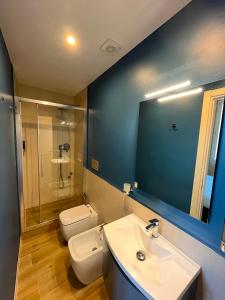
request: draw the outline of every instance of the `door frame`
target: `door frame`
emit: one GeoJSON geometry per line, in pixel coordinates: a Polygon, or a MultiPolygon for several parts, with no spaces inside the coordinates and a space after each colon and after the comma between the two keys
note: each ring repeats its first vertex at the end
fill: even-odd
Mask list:
{"type": "Polygon", "coordinates": [[[205,185],[205,177],[207,173],[210,156],[211,146],[213,135],[214,125],[217,102],[225,97],[225,88],[216,89],[204,92],[200,128],[199,135],[197,152],[193,184],[192,195],[190,213],[191,216],[201,220],[202,215],[203,203],[203,196],[205,185]]]}

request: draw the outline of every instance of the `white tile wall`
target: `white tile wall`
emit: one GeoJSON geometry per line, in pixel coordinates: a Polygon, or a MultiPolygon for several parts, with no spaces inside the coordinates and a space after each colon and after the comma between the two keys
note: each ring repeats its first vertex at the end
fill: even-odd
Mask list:
{"type": "Polygon", "coordinates": [[[225,300],[225,259],[203,244],[152,211],[129,197],[124,197],[123,193],[99,177],[87,170],[85,172],[84,188],[89,203],[95,208],[99,215],[99,223],[106,222],[110,222],[119,218],[131,212],[133,212],[145,221],[146,221],[154,217],[160,218],[160,230],[161,234],[177,247],[201,266],[202,270],[199,280],[197,295],[197,300],[225,300]]]}

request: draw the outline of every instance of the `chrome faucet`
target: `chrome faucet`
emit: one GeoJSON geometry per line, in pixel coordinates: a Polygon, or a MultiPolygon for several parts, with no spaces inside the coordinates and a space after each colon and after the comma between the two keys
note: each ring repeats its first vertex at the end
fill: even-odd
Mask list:
{"type": "Polygon", "coordinates": [[[159,235],[158,229],[159,227],[159,220],[155,218],[150,220],[149,219],[149,223],[145,228],[145,229],[147,232],[151,230],[152,228],[152,237],[157,238],[159,235]]]}

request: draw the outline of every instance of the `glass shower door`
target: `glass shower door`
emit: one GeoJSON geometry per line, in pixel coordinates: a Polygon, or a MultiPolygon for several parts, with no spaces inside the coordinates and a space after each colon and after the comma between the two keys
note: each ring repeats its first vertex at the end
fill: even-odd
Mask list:
{"type": "Polygon", "coordinates": [[[79,111],[64,109],[42,105],[38,105],[38,149],[39,171],[40,210],[40,222],[42,222],[57,219],[60,212],[73,206],[80,205],[82,201],[83,164],[83,112],[79,111]]]}
{"type": "Polygon", "coordinates": [[[25,226],[27,228],[38,225],[40,222],[40,210],[39,187],[39,177],[38,154],[38,131],[37,108],[37,104],[33,103],[21,103],[21,125],[22,139],[21,143],[22,149],[22,157],[23,179],[23,199],[25,226]]]}

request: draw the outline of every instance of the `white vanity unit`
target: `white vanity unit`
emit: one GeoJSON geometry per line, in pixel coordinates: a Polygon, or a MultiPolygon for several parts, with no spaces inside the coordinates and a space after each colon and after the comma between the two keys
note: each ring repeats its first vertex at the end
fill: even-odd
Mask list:
{"type": "Polygon", "coordinates": [[[110,299],[114,300],[121,299],[134,299],[138,300],[147,299],[163,300],[190,299],[194,299],[196,280],[200,272],[200,266],[181,252],[168,241],[160,235],[157,238],[152,236],[152,231],[145,231],[146,223],[133,214],[127,216],[104,226],[104,233],[110,252],[106,253],[103,262],[103,271],[106,284],[110,295],[110,299]],[[125,287],[128,283],[129,287],[125,287]]]}

